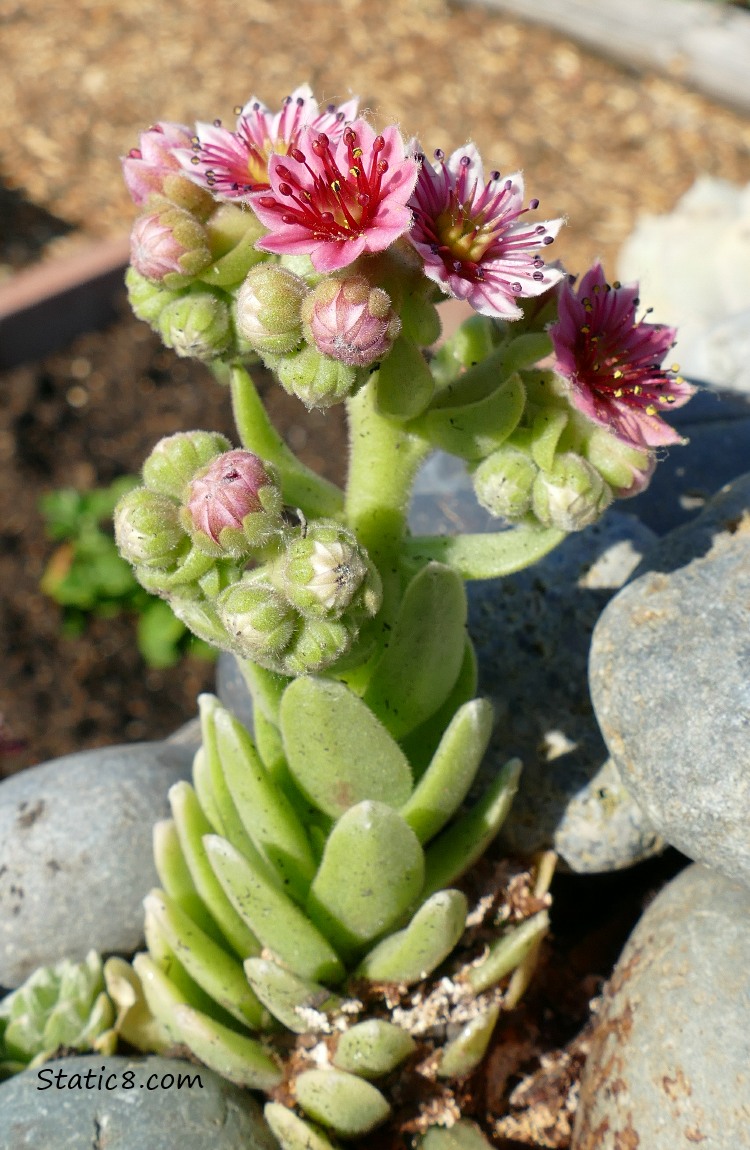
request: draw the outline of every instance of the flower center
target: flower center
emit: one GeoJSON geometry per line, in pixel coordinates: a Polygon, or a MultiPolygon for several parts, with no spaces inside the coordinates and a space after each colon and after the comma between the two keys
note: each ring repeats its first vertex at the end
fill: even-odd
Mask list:
{"type": "MultiPolygon", "coordinates": [[[[282,217],[284,223],[300,225],[310,231],[315,239],[325,242],[356,239],[369,227],[380,203],[382,178],[388,169],[388,162],[379,157],[385,146],[384,138],[378,135],[373,142],[369,165],[365,160],[357,135],[349,126],[342,137],[347,153],[346,171],[340,171],[333,154],[328,136],[320,132],[310,144],[322,170],[313,170],[305,154],[295,146],[290,148],[288,153],[304,170],[297,175],[284,165],[276,168],[280,179],[278,187],[279,194],[289,200],[282,217]]],[[[268,207],[277,207],[277,202],[270,197],[259,202],[268,207]]]]}

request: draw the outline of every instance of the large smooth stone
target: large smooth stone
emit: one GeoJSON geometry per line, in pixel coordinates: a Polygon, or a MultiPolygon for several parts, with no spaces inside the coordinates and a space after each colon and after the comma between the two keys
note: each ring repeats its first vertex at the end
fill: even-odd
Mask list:
{"type": "Polygon", "coordinates": [[[724,490],[695,521],[673,532],[657,546],[629,584],[608,605],[594,632],[590,663],[591,692],[601,729],[624,783],[664,838],[685,854],[750,885],[750,531],[750,473],[724,490]]]}
{"type": "Polygon", "coordinates": [[[580,1102],[572,1150],[740,1150],[750,1149],[750,895],[747,890],[702,866],[691,866],[674,879],[648,908],[626,946],[603,999],[581,1085],[580,1102]]]}
{"type": "Polygon", "coordinates": [[[133,1058],[93,1055],[60,1060],[23,1073],[0,1085],[0,1150],[144,1150],[266,1150],[277,1150],[277,1145],[261,1117],[260,1108],[251,1096],[202,1066],[161,1057],[133,1058]],[[60,1071],[64,1075],[58,1088],[56,1076],[60,1071]]]}
{"type": "Polygon", "coordinates": [[[53,963],[64,957],[82,960],[92,947],[101,952],[129,954],[137,949],[143,937],[143,896],[158,882],[152,859],[152,829],[155,821],[168,815],[167,791],[172,784],[191,775],[191,748],[155,742],[102,748],[63,757],[19,773],[0,783],[0,986],[11,988],[20,984],[37,966],[53,963]]]}

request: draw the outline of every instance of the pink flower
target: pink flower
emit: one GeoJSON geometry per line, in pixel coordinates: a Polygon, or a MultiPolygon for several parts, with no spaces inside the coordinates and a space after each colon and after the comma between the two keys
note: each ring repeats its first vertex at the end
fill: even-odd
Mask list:
{"type": "Polygon", "coordinates": [[[571,402],[593,422],[607,428],[620,440],[640,449],[683,442],[679,434],[660,418],[660,409],[683,406],[696,390],[671,370],[662,368],[661,363],[674,344],[675,328],[636,320],[638,286],[608,285],[601,264],[597,261],[584,276],[576,293],[568,280],[559,288],[558,319],[549,330],[556,358],[555,369],[569,384],[571,402]]]}
{"type": "Polygon", "coordinates": [[[416,151],[423,164],[410,204],[415,218],[409,238],[423,259],[425,275],[439,285],[444,292],[467,301],[481,314],[509,319],[520,319],[523,313],[516,303],[517,298],[538,296],[557,283],[564,273],[547,265],[538,254],[539,247],[551,245],[563,221],[559,219],[533,224],[520,219],[529,210],[538,207],[538,200],[532,200],[528,208],[523,207],[523,180],[519,173],[503,178],[495,170],[485,184],[482,162],[476,147],[469,143],[446,159],[441,151],[436,151],[437,169],[416,151]]]}
{"type": "Polygon", "coordinates": [[[353,99],[337,107],[332,104],[321,112],[309,86],[304,84],[286,98],[280,111],[274,114],[254,96],[240,111],[235,132],[224,128],[218,120],[212,124],[200,123],[196,124],[196,134],[178,156],[184,170],[198,183],[208,188],[218,200],[243,199],[251,192],[269,188],[268,163],[273,154],[286,155],[297,145],[302,129],[308,125],[320,132],[326,132],[332,141],[340,139],[347,121],[356,116],[358,100],[353,99]]]}
{"type": "Polygon", "coordinates": [[[189,128],[177,123],[159,122],[140,136],[139,147],[132,149],[122,160],[123,176],[130,195],[136,204],[140,206],[146,203],[150,196],[162,192],[164,179],[169,174],[182,172],[181,164],[175,153],[175,149],[182,149],[191,147],[192,135],[189,128]]]}
{"type": "Polygon", "coordinates": [[[407,204],[417,179],[418,161],[406,156],[403,142],[396,127],[388,127],[380,136],[361,118],[346,126],[341,139],[334,145],[327,134],[311,128],[304,129],[297,146],[291,149],[288,157],[272,156],[269,164],[270,192],[251,195],[250,204],[271,233],[256,244],[257,248],[274,253],[309,254],[317,272],[331,272],[349,265],[363,253],[383,251],[408,230],[412,216],[407,204]]]}

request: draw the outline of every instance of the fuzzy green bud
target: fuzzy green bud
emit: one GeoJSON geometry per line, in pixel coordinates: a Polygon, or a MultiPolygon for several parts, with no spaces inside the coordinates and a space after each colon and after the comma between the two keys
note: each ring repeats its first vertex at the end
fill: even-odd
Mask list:
{"type": "Polygon", "coordinates": [[[326,669],[335,663],[348,652],[356,635],[356,629],[349,628],[344,621],[321,619],[304,619],[298,631],[295,642],[286,650],[282,664],[284,674],[291,675],[313,674],[326,669]]]}
{"type": "Polygon", "coordinates": [[[263,546],[281,529],[282,496],[275,469],[251,452],[239,449],[219,454],[192,476],[186,491],[185,504],[180,513],[180,520],[198,548],[209,555],[242,557],[252,550],[263,546]]]}
{"type": "Polygon", "coordinates": [[[210,291],[196,290],[182,296],[166,306],[159,315],[158,330],[165,344],[172,349],[181,357],[191,357],[206,361],[211,361],[220,357],[229,347],[232,335],[228,303],[210,291]]]}
{"type": "Polygon", "coordinates": [[[260,665],[276,669],[276,660],[292,640],[298,620],[297,614],[276,589],[267,582],[264,576],[249,577],[226,588],[219,596],[216,602],[216,610],[221,621],[230,636],[235,652],[241,656],[257,661],[260,665]]]}
{"type": "Polygon", "coordinates": [[[82,1051],[97,1050],[112,1054],[116,1045],[116,1035],[112,1029],[115,1013],[112,1003],[105,991],[101,959],[95,951],[91,951],[83,962],[75,963],[65,959],[55,965],[37,969],[23,985],[0,1001],[0,1077],[44,1062],[61,1047],[82,1051]]]}
{"type": "Polygon", "coordinates": [[[177,505],[168,497],[143,488],[138,488],[127,493],[118,503],[114,512],[114,525],[116,542],[122,556],[132,564],[151,568],[168,569],[174,566],[187,548],[187,537],[179,522],[177,505]]]}
{"type": "Polygon", "coordinates": [[[305,534],[289,543],[279,563],[283,593],[306,617],[337,618],[350,608],[362,610],[367,616],[374,616],[379,608],[382,594],[379,575],[353,533],[335,522],[322,520],[308,524],[305,534]]]}
{"type": "Polygon", "coordinates": [[[284,355],[298,347],[302,341],[301,305],[308,291],[305,281],[288,269],[275,264],[265,263],[251,269],[237,294],[235,309],[237,330],[250,346],[261,354],[284,355]]]}
{"type": "Polygon", "coordinates": [[[167,288],[162,284],[149,279],[131,266],[126,270],[125,281],[130,305],[136,317],[154,327],[158,324],[159,317],[162,311],[167,305],[180,298],[180,294],[167,288]]]}
{"type": "Polygon", "coordinates": [[[522,518],[531,508],[533,488],[539,469],[529,455],[515,447],[504,445],[481,462],[473,474],[473,485],[478,502],[494,516],[515,520],[522,518]]]}
{"type": "Polygon", "coordinates": [[[596,427],[587,439],[582,449],[586,458],[612,488],[617,499],[637,495],[647,487],[656,465],[655,455],[646,449],[641,450],[625,442],[602,427],[596,427]]]}
{"type": "Polygon", "coordinates": [[[537,517],[544,526],[551,526],[569,532],[582,530],[597,520],[612,500],[612,492],[599,473],[588,461],[572,453],[557,455],[551,470],[538,473],[532,492],[532,508],[537,517]]]}
{"type": "Polygon", "coordinates": [[[156,196],[150,203],[155,209],[140,215],[135,219],[131,232],[130,262],[142,275],[171,289],[178,289],[187,285],[213,261],[206,232],[202,223],[188,211],[156,196]]]}
{"type": "Polygon", "coordinates": [[[197,430],[178,433],[162,438],[154,447],[144,463],[142,471],[145,486],[150,490],[181,501],[187,485],[197,472],[218,455],[229,450],[231,445],[224,435],[197,430]]]}
{"type": "Polygon", "coordinates": [[[313,346],[306,346],[298,352],[275,361],[272,365],[277,374],[279,381],[287,392],[296,396],[309,408],[327,408],[346,399],[366,377],[361,370],[324,355],[313,346]]]}

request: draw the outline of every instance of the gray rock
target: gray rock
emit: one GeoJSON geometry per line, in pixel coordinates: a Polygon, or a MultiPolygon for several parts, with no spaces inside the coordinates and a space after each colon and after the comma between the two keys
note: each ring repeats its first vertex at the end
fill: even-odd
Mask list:
{"type": "Polygon", "coordinates": [[[178,780],[189,777],[192,758],[189,748],[159,742],[103,748],[67,756],[27,770],[0,783],[0,986],[17,987],[37,966],[55,962],[66,956],[80,961],[92,947],[102,952],[132,953],[142,940],[143,918],[141,900],[156,881],[151,844],[153,823],[168,813],[167,790],[178,780]]]}
{"type": "Polygon", "coordinates": [[[253,720],[253,707],[251,695],[234,656],[225,652],[221,652],[217,661],[216,682],[216,692],[223,705],[234,714],[236,718],[252,731],[253,720]]]}
{"type": "Polygon", "coordinates": [[[747,890],[700,866],[691,866],[672,881],[649,907],[628,942],[603,999],[583,1077],[572,1150],[696,1150],[750,1150],[750,896],[747,890]]]}
{"type": "Polygon", "coordinates": [[[247,1094],[204,1067],[163,1057],[129,1058],[94,1055],[60,1060],[23,1073],[0,1085],[0,1150],[156,1150],[256,1150],[277,1150],[277,1144],[263,1121],[258,1104],[247,1094]],[[132,1089],[123,1087],[132,1081],[132,1089]]]}
{"type": "Polygon", "coordinates": [[[651,552],[630,583],[610,603],[594,631],[590,664],[591,691],[601,730],[624,782],[664,838],[690,857],[750,885],[750,670],[750,473],[725,489],[695,521],[671,533],[651,552]]]}

